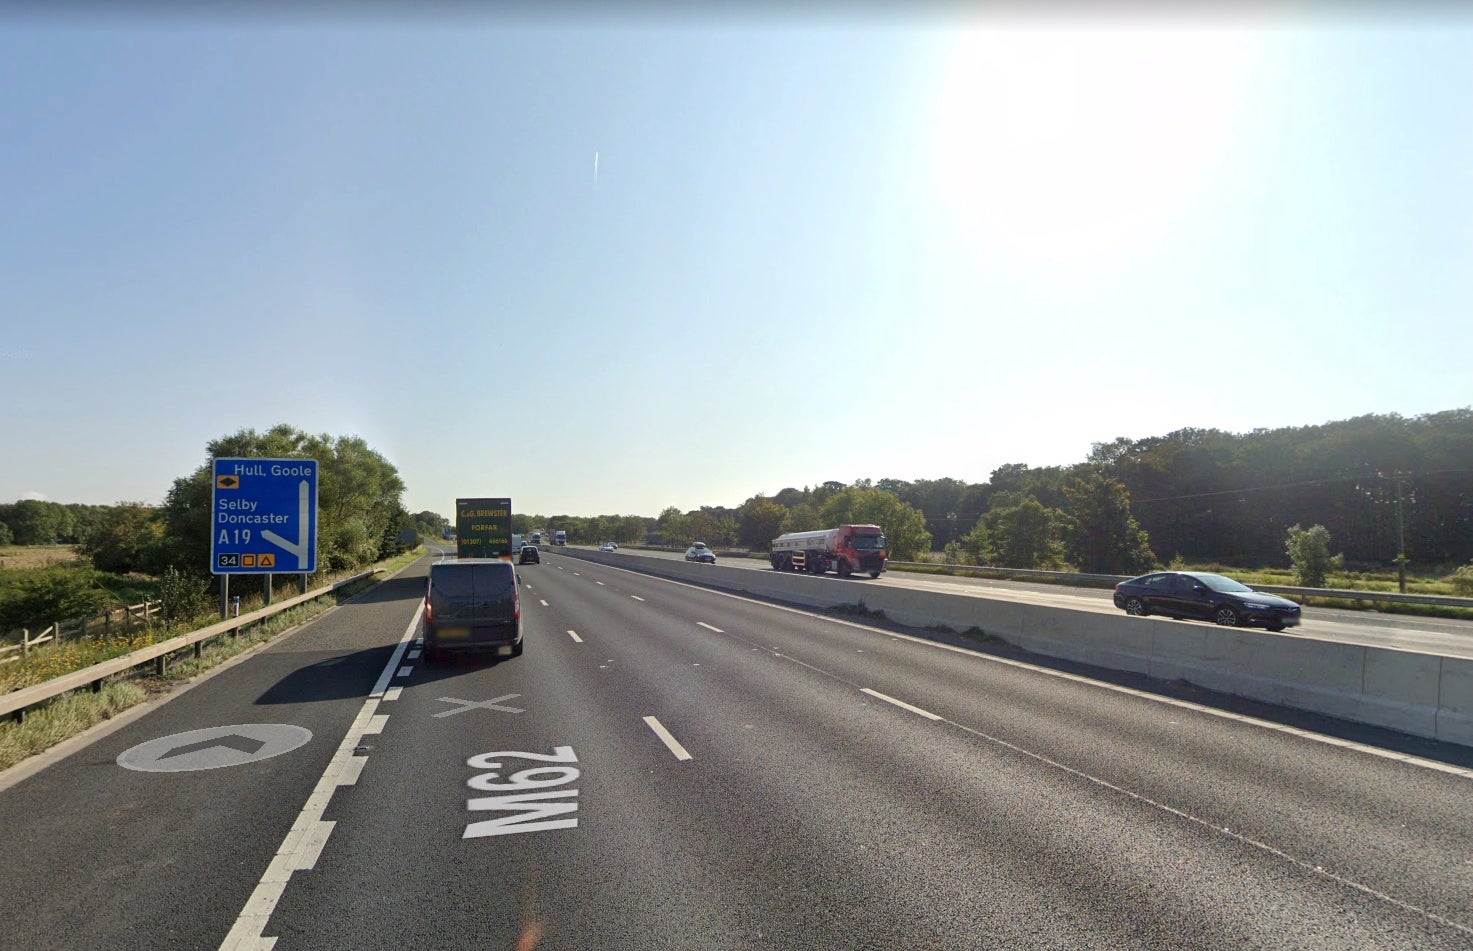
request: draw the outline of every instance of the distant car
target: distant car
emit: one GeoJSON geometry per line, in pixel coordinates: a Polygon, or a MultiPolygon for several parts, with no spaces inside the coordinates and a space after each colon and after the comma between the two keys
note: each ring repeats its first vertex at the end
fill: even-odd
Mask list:
{"type": "Polygon", "coordinates": [[[520,551],[519,564],[535,563],[540,564],[540,551],[535,545],[524,545],[520,551]]]}
{"type": "Polygon", "coordinates": [[[685,554],[685,560],[690,561],[714,564],[716,561],[716,555],[708,548],[704,542],[696,541],[687,550],[685,554]]]}
{"type": "Polygon", "coordinates": [[[1164,615],[1177,619],[1189,618],[1208,620],[1223,626],[1260,626],[1275,632],[1301,624],[1301,607],[1295,602],[1275,595],[1259,592],[1230,578],[1215,573],[1166,571],[1144,575],[1118,584],[1113,595],[1114,604],[1133,616],[1164,615]]]}
{"type": "Polygon", "coordinates": [[[599,550],[603,552],[612,552],[617,549],[617,545],[611,542],[607,542],[601,545],[599,550]]]}

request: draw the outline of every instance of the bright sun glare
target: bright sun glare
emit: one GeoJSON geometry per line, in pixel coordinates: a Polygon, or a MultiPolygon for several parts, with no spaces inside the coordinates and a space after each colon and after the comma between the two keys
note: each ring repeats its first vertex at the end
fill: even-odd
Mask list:
{"type": "Polygon", "coordinates": [[[934,139],[942,198],[982,254],[1004,255],[1015,264],[1041,267],[1109,265],[1162,239],[1233,145],[1234,116],[1245,96],[1253,49],[1250,35],[1240,30],[1087,28],[976,28],[956,37],[943,61],[934,139]]]}

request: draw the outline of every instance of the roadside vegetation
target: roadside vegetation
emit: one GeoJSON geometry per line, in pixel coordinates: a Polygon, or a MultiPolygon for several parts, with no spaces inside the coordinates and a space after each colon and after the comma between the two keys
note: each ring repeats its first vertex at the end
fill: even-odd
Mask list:
{"type": "MultiPolygon", "coordinates": [[[[89,687],[66,694],[27,712],[24,721],[0,720],[0,771],[78,734],[150,698],[166,692],[240,654],[267,643],[325,613],[338,604],[378,582],[366,579],[326,596],[292,608],[204,644],[197,659],[190,649],[168,665],[162,676],[149,664],[108,680],[95,694],[89,687]]],[[[36,648],[28,659],[0,669],[0,694],[58,677],[219,622],[218,612],[205,611],[192,617],[149,625],[130,636],[95,638],[36,648]]],[[[424,554],[418,547],[375,566],[382,572],[391,574],[424,554]]],[[[358,569],[319,579],[316,584],[324,586],[362,571],[358,569]]],[[[263,607],[259,595],[250,603],[242,602],[241,614],[263,607]]],[[[278,601],[300,592],[275,593],[278,601]]]]}

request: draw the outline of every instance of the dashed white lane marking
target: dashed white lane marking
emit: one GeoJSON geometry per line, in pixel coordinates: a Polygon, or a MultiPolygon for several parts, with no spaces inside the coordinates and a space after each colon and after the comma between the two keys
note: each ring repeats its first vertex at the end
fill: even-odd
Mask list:
{"type": "Polygon", "coordinates": [[[270,951],[278,939],[262,935],[293,873],[313,869],[336,823],[321,819],[337,786],[357,784],[368,757],[355,755],[364,736],[381,733],[389,716],[375,711],[384,700],[396,699],[401,688],[388,686],[419,624],[423,608],[421,603],[369,695],[282,843],[220,947],[222,951],[270,951]]]}
{"type": "Polygon", "coordinates": [[[1131,696],[1154,703],[1191,710],[1204,715],[1240,722],[1246,725],[1294,736],[1310,741],[1399,762],[1412,766],[1473,779],[1473,769],[1372,746],[1200,704],[1194,702],[1152,693],[1022,661],[985,654],[973,649],[945,644],[919,637],[900,635],[853,621],[817,614],[811,611],[774,604],[742,594],[715,590],[671,579],[653,576],[627,568],[607,566],[639,576],[644,579],[690,589],[706,594],[754,605],[827,623],[889,637],[893,641],[905,641],[927,648],[963,655],[980,662],[998,664],[1121,694],[1131,696]]]}
{"type": "Polygon", "coordinates": [[[583,643],[583,639],[573,630],[568,630],[567,633],[576,643],[583,643]]]}
{"type": "Polygon", "coordinates": [[[409,651],[407,655],[407,659],[412,660],[418,659],[421,653],[420,649],[414,649],[409,651]]]}
{"type": "Polygon", "coordinates": [[[697,622],[698,626],[702,626],[702,627],[717,633],[725,633],[723,630],[705,622],[697,622]]]}
{"type": "Polygon", "coordinates": [[[406,677],[410,675],[413,669],[413,666],[401,666],[394,676],[397,677],[406,677]]]}
{"type": "Polygon", "coordinates": [[[693,758],[686,750],[654,716],[647,716],[642,719],[675,756],[679,760],[689,760],[693,758]]]}
{"type": "Polygon", "coordinates": [[[539,599],[539,604],[545,607],[549,606],[548,602],[543,599],[539,599]]]}
{"type": "Polygon", "coordinates": [[[629,595],[632,599],[643,602],[646,600],[642,598],[634,595],[629,595]]]}
{"type": "Polygon", "coordinates": [[[383,698],[383,702],[391,702],[397,700],[402,692],[403,686],[394,686],[385,691],[383,698]]]}
{"type": "Polygon", "coordinates": [[[605,586],[603,582],[599,581],[595,581],[595,584],[599,586],[605,586]]]}
{"type": "Polygon", "coordinates": [[[866,694],[914,713],[934,721],[942,719],[939,715],[934,714],[905,702],[869,688],[862,688],[862,692],[866,694]]]}

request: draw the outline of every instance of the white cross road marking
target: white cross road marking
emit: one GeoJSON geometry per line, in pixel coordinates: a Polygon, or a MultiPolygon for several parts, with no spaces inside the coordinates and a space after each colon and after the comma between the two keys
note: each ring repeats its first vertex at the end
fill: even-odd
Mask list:
{"type": "Polygon", "coordinates": [[[524,709],[498,705],[502,702],[516,698],[521,694],[512,693],[485,701],[477,702],[448,697],[437,698],[438,701],[462,705],[458,708],[434,714],[437,719],[479,708],[511,713],[524,713],[524,709]]]}
{"type": "Polygon", "coordinates": [[[576,632],[572,630],[568,630],[567,632],[574,641],[578,643],[583,643],[582,639],[576,632]]]}
{"type": "Polygon", "coordinates": [[[868,695],[884,701],[934,721],[943,719],[937,715],[869,688],[863,688],[862,692],[868,695]]]}
{"type": "Polygon", "coordinates": [[[691,760],[692,756],[686,750],[654,716],[647,716],[642,718],[646,724],[662,741],[679,761],[691,760]]]}

